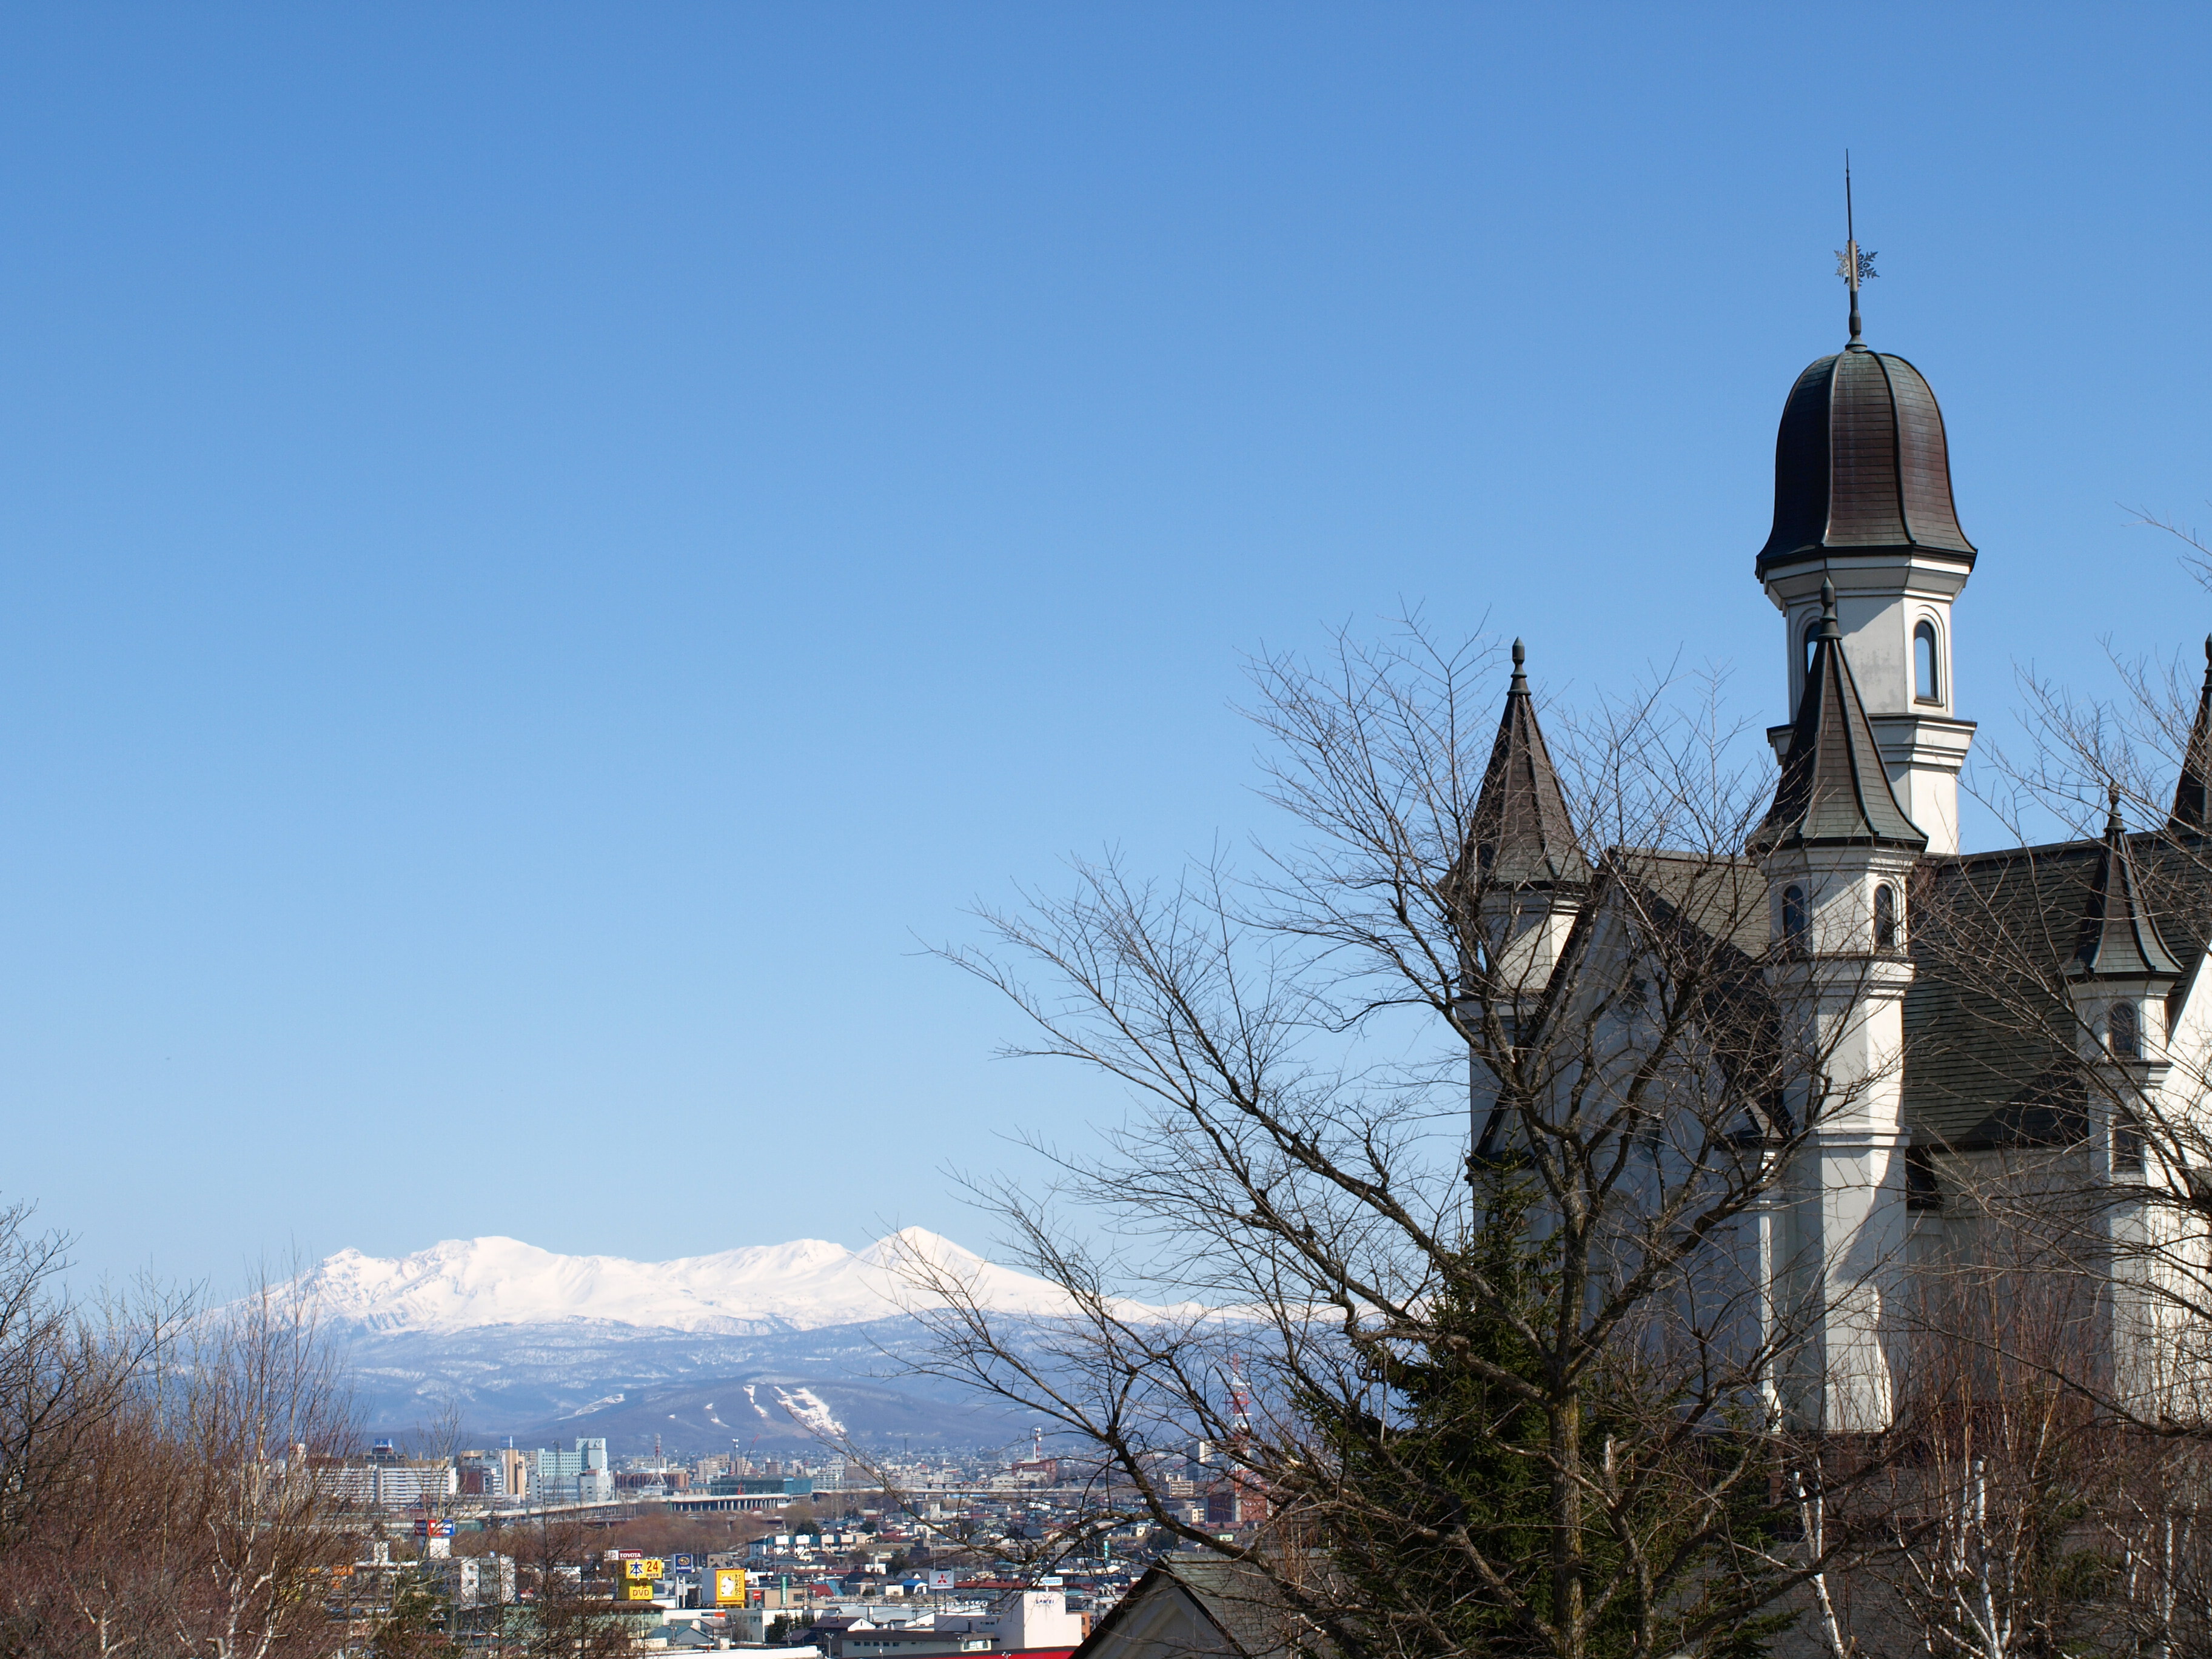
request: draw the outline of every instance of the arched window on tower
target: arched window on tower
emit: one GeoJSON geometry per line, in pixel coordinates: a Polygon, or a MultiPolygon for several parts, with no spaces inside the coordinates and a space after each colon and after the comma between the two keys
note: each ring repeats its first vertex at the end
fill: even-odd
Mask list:
{"type": "Polygon", "coordinates": [[[1893,887],[1886,883],[1878,885],[1875,891],[1873,907],[1874,942],[1876,951],[1893,951],[1897,948],[1898,936],[1896,896],[1893,887]]]}
{"type": "Polygon", "coordinates": [[[2141,1052],[2139,1018],[2136,1006],[2131,1002],[2118,1002],[2112,1005],[2109,1016],[2108,1039],[2111,1050],[2116,1058],[2131,1060],[2139,1058],[2141,1052]]]}
{"type": "Polygon", "coordinates": [[[1914,665],[1916,700],[1923,702],[1941,702],[1936,625],[1930,620],[1922,619],[1914,629],[1914,665]]]}
{"type": "Polygon", "coordinates": [[[1808,922],[1804,890],[1794,884],[1786,889],[1783,897],[1783,932],[1784,949],[1794,954],[1802,952],[1806,947],[1808,922]]]}

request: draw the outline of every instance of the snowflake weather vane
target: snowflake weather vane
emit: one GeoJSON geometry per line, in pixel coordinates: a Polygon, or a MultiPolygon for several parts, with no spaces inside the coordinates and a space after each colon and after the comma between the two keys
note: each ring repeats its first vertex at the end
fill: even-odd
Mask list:
{"type": "Polygon", "coordinates": [[[1837,275],[1845,282],[1850,297],[1849,326],[1851,345],[1858,347],[1861,333],[1859,293],[1863,282],[1878,276],[1874,265],[1876,252],[1862,251],[1856,239],[1849,150],[1845,151],[1846,224],[1847,238],[1845,248],[1837,252],[1837,275]]]}

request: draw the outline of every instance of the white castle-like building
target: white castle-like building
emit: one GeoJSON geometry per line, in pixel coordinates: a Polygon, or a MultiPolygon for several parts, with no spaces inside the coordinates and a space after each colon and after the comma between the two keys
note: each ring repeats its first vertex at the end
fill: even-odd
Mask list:
{"type": "MultiPolygon", "coordinates": [[[[2130,834],[2115,805],[2101,838],[1972,854],[1960,848],[1959,777],[1976,729],[1960,713],[1951,670],[1954,617],[1977,560],[1954,508],[1943,417],[1927,381],[1911,362],[1863,343],[1854,291],[1849,345],[1806,368],[1790,392],[1778,427],[1773,526],[1754,569],[1782,623],[1792,718],[1768,732],[1783,769],[1770,810],[1741,855],[1700,857],[1752,897],[1729,921],[1759,994],[1808,1028],[1834,1106],[1804,1129],[1754,1237],[1738,1238],[1745,1278],[1765,1279],[1767,1305],[1801,1317],[1806,1338],[1778,1391],[1794,1418],[1813,1428],[1858,1432],[1887,1426],[1913,1350],[1903,1310],[1917,1284],[1967,1249],[1990,1212],[1972,1196],[2028,1165],[2048,1190],[2090,1197],[2078,1210],[2110,1247],[2098,1299],[2103,1376],[2149,1377],[2185,1345],[2147,1297],[2126,1316],[2128,1275],[2148,1272],[2162,1182],[2185,1218],[2190,1151],[2143,1126],[2198,1121],[2212,1039],[2212,667],[2166,822],[2130,834]],[[1940,915],[1978,959],[1921,948],[1911,924],[1940,915]]],[[[1537,721],[1516,642],[1516,669],[1469,838],[1487,883],[1489,951],[1526,988],[1540,988],[1583,939],[1603,933],[1589,919],[1592,850],[1582,846],[1537,721]]],[[[1498,1117],[1478,1074],[1473,1133],[1479,1161],[1498,1117]]]]}

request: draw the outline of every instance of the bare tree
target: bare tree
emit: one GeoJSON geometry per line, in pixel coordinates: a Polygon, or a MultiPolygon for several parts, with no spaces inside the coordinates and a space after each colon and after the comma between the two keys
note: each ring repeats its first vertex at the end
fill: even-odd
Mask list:
{"type": "Polygon", "coordinates": [[[72,1303],[55,1282],[60,1242],[28,1236],[18,1209],[0,1229],[0,1301],[14,1311],[0,1334],[0,1374],[10,1378],[12,1528],[0,1589],[0,1652],[51,1656],[201,1655],[228,1659],[335,1653],[343,1632],[325,1613],[334,1573],[351,1556],[338,1498],[313,1478],[313,1462],[342,1449],[350,1435],[341,1380],[318,1334],[313,1308],[268,1278],[244,1303],[196,1313],[186,1297],[143,1286],[130,1296],[72,1303]]]}
{"type": "Polygon", "coordinates": [[[191,1459],[198,1593],[179,1599],[170,1622],[180,1647],[216,1659],[259,1659],[321,1644],[327,1623],[324,1605],[333,1572],[352,1558],[353,1540],[337,1524],[344,1510],[343,1497],[315,1476],[315,1462],[346,1450],[354,1440],[349,1396],[337,1361],[321,1335],[318,1306],[287,1282],[265,1274],[246,1297],[214,1315],[199,1328],[170,1405],[173,1436],[191,1459]]]}
{"type": "Polygon", "coordinates": [[[67,1264],[68,1239],[61,1233],[33,1231],[32,1206],[18,1202],[0,1208],[0,1556],[19,1547],[46,1508],[71,1503],[78,1484],[94,1467],[106,1426],[131,1406],[146,1370],[173,1339],[189,1308],[189,1298],[140,1286],[135,1296],[84,1305],[64,1296],[58,1280],[67,1264]]]}
{"type": "Polygon", "coordinates": [[[1097,1155],[1055,1151],[1056,1188],[976,1182],[1023,1263],[1066,1293],[1059,1316],[1010,1318],[943,1262],[909,1261],[916,1305],[937,1339],[926,1368],[1017,1404],[1096,1462],[1093,1504],[1061,1548],[1133,1518],[1240,1565],[1306,1645],[1352,1654],[1731,1652],[1757,1645],[1777,1604],[1882,1529],[1853,1507],[1881,1444],[1820,1443],[1822,1368],[1881,1367],[1880,1353],[1808,1355],[1808,1332],[1838,1341],[1838,1308],[1895,1264],[1792,1261],[1783,1228],[1795,1168],[1822,1127],[1894,1084],[1893,1055],[1849,1064],[1850,976],[1890,971],[1876,948],[1812,969],[1795,933],[1774,950],[1767,881],[1753,858],[1772,775],[1744,768],[1716,697],[1666,686],[1573,723],[1555,769],[1517,668],[1499,725],[1486,647],[1441,647],[1416,627],[1381,650],[1342,641],[1328,662],[1261,661],[1255,718],[1270,742],[1264,792],[1293,829],[1246,874],[1219,855],[1170,884],[1143,880],[1116,860],[1078,866],[1075,891],[984,914],[995,946],[945,954],[1013,1001],[1037,1035],[1012,1052],[1073,1060],[1128,1087],[1144,1107],[1097,1155]],[[1785,1538],[1809,1479],[1826,1520],[1817,1550],[1785,1538]]]}
{"type": "Polygon", "coordinates": [[[514,1551],[521,1601],[495,1638],[490,1651],[515,1659],[619,1659],[639,1650],[635,1621],[617,1613],[611,1599],[611,1582],[599,1576],[600,1564],[581,1523],[541,1516],[537,1521],[512,1529],[506,1536],[514,1551]]]}
{"type": "Polygon", "coordinates": [[[2088,1397],[2063,1380],[2066,1371],[2085,1369],[2099,1337],[2092,1300],[2072,1277],[2049,1274],[2033,1259],[2013,1268],[1923,1282],[1923,1296],[1944,1304],[1924,1316],[1911,1373],[1914,1454],[1888,1469],[1897,1549],[1881,1563],[1907,1626],[1929,1654],[1988,1659],[2080,1652],[2106,1627],[2114,1590],[2110,1528],[2126,1466],[2125,1449],[2088,1397]]]}
{"type": "MultiPolygon", "coordinates": [[[[2198,984],[2212,915],[2212,641],[2201,684],[2178,666],[2112,655],[2118,691],[2097,698],[2024,672],[2027,737],[2021,748],[1992,756],[1980,794],[2021,843],[1928,871],[1916,908],[1915,952],[1938,970],[1943,1002],[1924,1052],[1956,1095],[1990,1109],[1983,1124],[1954,1113],[1953,1134],[1925,1137],[1966,1227],[1952,1224],[1945,1273],[1989,1273],[1989,1252],[2094,1298],[2099,1341],[2060,1348],[2066,1381],[2114,1418],[2154,1434],[2195,1437],[2212,1425],[2212,1004],[2198,984]],[[2050,842],[2042,829],[2055,822],[2072,840],[2050,842]]],[[[2197,579],[2212,590],[2212,553],[2176,524],[2141,514],[2142,522],[2181,538],[2197,579]]],[[[2010,1358],[2032,1365],[2042,1358],[2014,1341],[2010,1358]]]]}
{"type": "MultiPolygon", "coordinates": [[[[2204,671],[2112,653],[2118,690],[2100,698],[2025,671],[2026,742],[1989,760],[1980,793],[2018,844],[1931,866],[1916,890],[1914,949],[1930,990],[1915,1063],[1929,1079],[1917,1148],[1940,1217],[1941,1243],[1918,1266],[1923,1324],[1915,1339],[1922,1418],[1916,1512],[1929,1525],[1922,1547],[1900,1552],[1921,1635],[1930,1650],[1994,1654],[2060,1650],[2068,1636],[2117,1650],[2164,1654],[2205,1650],[2202,1459],[2212,1415],[2212,1009],[2201,967],[2212,922],[2212,641],[2204,671]]],[[[2189,568],[2212,589],[2212,550],[2177,524],[2143,514],[2141,521],[2182,538],[2189,568]]]]}
{"type": "Polygon", "coordinates": [[[176,1589],[173,1562],[149,1545],[179,1522],[174,1456],[159,1432],[159,1398],[165,1364],[191,1313],[191,1297],[143,1282],[124,1293],[72,1300],[60,1284],[68,1242],[59,1234],[33,1232],[27,1204],[0,1209],[0,1654],[123,1656],[148,1650],[148,1638],[176,1589]]]}

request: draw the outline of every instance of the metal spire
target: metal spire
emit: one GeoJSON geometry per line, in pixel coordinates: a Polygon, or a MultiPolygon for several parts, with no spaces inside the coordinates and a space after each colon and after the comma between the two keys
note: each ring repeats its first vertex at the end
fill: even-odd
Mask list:
{"type": "Polygon", "coordinates": [[[1845,150],[1845,169],[1847,242],[1845,249],[1837,251],[1838,275],[1846,282],[1849,295],[1850,347],[1864,349],[1861,341],[1860,289],[1863,281],[1878,276],[1873,264],[1877,253],[1861,251],[1856,239],[1849,150],[1845,150]]]}

